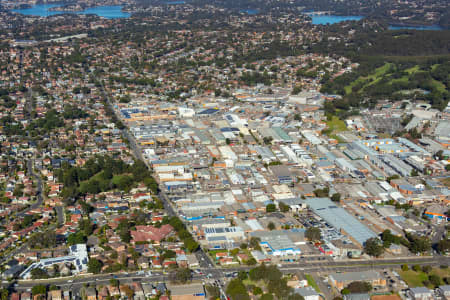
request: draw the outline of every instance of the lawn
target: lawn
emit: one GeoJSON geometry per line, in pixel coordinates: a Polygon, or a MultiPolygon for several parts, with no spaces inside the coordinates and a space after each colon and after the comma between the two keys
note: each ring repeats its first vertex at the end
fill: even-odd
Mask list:
{"type": "Polygon", "coordinates": [[[399,273],[402,279],[411,287],[416,287],[423,286],[423,281],[424,281],[428,279],[428,275],[420,271],[421,272],[416,272],[412,270],[405,271],[401,270],[399,273]]]}
{"type": "Polygon", "coordinates": [[[228,252],[225,250],[222,249],[218,250],[209,250],[208,252],[210,256],[214,259],[216,259],[216,254],[219,253],[228,252]]]}
{"type": "Polygon", "coordinates": [[[439,268],[434,268],[432,272],[432,274],[438,275],[442,279],[446,277],[450,277],[450,268],[443,269],[439,268]]]}
{"type": "Polygon", "coordinates": [[[439,92],[444,93],[446,92],[446,88],[444,84],[441,82],[434,79],[432,79],[432,84],[439,92]]]}
{"type": "Polygon", "coordinates": [[[305,277],[308,283],[308,285],[314,288],[316,292],[320,293],[320,290],[317,284],[312,276],[308,274],[305,274],[305,277]]]}
{"type": "Polygon", "coordinates": [[[417,65],[413,67],[405,70],[408,74],[412,74],[415,73],[420,70],[420,67],[417,65]]]}
{"type": "Polygon", "coordinates": [[[353,86],[354,86],[368,79],[369,79],[373,80],[371,82],[365,85],[364,85],[362,89],[369,85],[373,84],[380,80],[384,74],[388,71],[391,66],[391,64],[390,63],[386,63],[386,64],[376,69],[375,72],[365,77],[360,77],[356,80],[344,87],[346,94],[350,94],[352,91],[353,86]]]}
{"type": "MultiPolygon", "coordinates": [[[[409,269],[411,270],[405,271],[400,270],[399,273],[403,280],[411,287],[415,287],[424,286],[423,281],[429,280],[428,279],[429,275],[421,271],[417,272],[413,271],[415,270],[409,269]]],[[[443,279],[443,278],[448,277],[450,276],[450,269],[433,268],[430,274],[436,275],[440,277],[441,279],[441,284],[444,284],[443,279]]],[[[431,285],[430,288],[432,288],[431,285]]]]}
{"type": "Polygon", "coordinates": [[[328,131],[332,133],[335,133],[345,131],[347,130],[347,127],[345,122],[341,120],[336,116],[332,116],[332,118],[331,120],[326,122],[328,127],[328,131]]]}

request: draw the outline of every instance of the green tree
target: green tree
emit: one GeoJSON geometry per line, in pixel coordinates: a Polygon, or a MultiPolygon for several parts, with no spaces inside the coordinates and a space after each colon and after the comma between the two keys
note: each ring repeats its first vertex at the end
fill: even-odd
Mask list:
{"type": "Polygon", "coordinates": [[[250,270],[249,272],[249,276],[251,280],[256,281],[261,280],[265,278],[267,273],[267,268],[265,264],[263,264],[259,266],[250,270]]]}
{"type": "Polygon", "coordinates": [[[88,264],[88,272],[96,274],[100,273],[103,265],[101,261],[94,258],[90,258],[88,264]]]}
{"type": "Polygon", "coordinates": [[[302,90],[303,89],[302,85],[296,85],[293,90],[292,93],[294,95],[295,95],[299,94],[302,90]]]}
{"type": "Polygon", "coordinates": [[[432,271],[432,267],[427,265],[423,266],[422,267],[422,271],[427,274],[428,274],[432,271]]]}
{"type": "Polygon", "coordinates": [[[267,204],[266,208],[266,212],[271,213],[269,212],[274,212],[276,211],[276,207],[275,204],[271,203],[269,204],[267,204]]]}
{"type": "Polygon", "coordinates": [[[35,295],[42,295],[46,294],[47,290],[45,285],[36,285],[32,287],[32,294],[35,295]]]}
{"type": "Polygon", "coordinates": [[[119,287],[119,280],[112,278],[109,280],[111,286],[118,287],[119,287]]]}
{"type": "Polygon", "coordinates": [[[1,288],[0,291],[0,299],[3,300],[8,300],[9,298],[9,293],[7,289],[3,288],[1,288]]]}
{"type": "Polygon", "coordinates": [[[351,293],[366,293],[371,291],[372,289],[372,287],[370,283],[362,281],[354,281],[356,282],[352,282],[346,287],[350,292],[351,293]]]}
{"type": "Polygon", "coordinates": [[[256,250],[261,250],[260,243],[261,242],[260,238],[256,237],[251,237],[249,243],[251,248],[255,249],[256,250]]]}
{"type": "Polygon", "coordinates": [[[191,279],[191,270],[187,268],[180,268],[173,272],[172,272],[170,276],[168,277],[170,278],[172,282],[176,282],[184,284],[185,283],[189,280],[191,279]]]}
{"type": "Polygon", "coordinates": [[[262,289],[260,287],[256,286],[254,286],[252,292],[254,295],[259,295],[263,293],[262,289]]]}
{"type": "Polygon", "coordinates": [[[246,280],[248,278],[247,273],[246,271],[239,271],[238,274],[238,278],[242,281],[246,280]]]}
{"type": "MultiPolygon", "coordinates": [[[[282,201],[281,203],[280,201],[279,206],[280,211],[285,213],[289,211],[290,209],[290,207],[284,203],[282,201]]],[[[266,209],[267,211],[267,208],[266,209]]]]}
{"type": "Polygon", "coordinates": [[[188,238],[184,240],[184,245],[187,250],[192,253],[193,252],[194,252],[199,248],[199,244],[191,237],[188,238]]]}
{"type": "Polygon", "coordinates": [[[278,269],[276,265],[270,265],[266,267],[265,280],[267,282],[273,281],[277,281],[281,280],[282,276],[282,274],[280,270],[278,269]]]}
{"type": "Polygon", "coordinates": [[[91,205],[84,201],[80,201],[80,202],[82,209],[83,213],[87,215],[92,212],[93,212],[94,208],[94,207],[91,206],[91,205]]]}
{"type": "Polygon", "coordinates": [[[153,194],[157,194],[158,192],[158,185],[156,181],[153,177],[150,176],[143,179],[144,184],[151,190],[153,194]]]}
{"type": "Polygon", "coordinates": [[[31,270],[30,274],[32,275],[32,279],[44,279],[49,277],[49,276],[45,270],[40,268],[35,268],[31,270]]]}
{"type": "Polygon", "coordinates": [[[206,285],[206,289],[209,296],[209,299],[216,299],[220,297],[220,291],[219,287],[211,285],[206,285]]]}
{"type": "Polygon", "coordinates": [[[341,290],[341,294],[343,295],[347,295],[351,293],[350,292],[348,288],[345,288],[341,290]]]}
{"type": "Polygon", "coordinates": [[[384,248],[381,242],[378,238],[370,238],[365,242],[364,249],[365,253],[366,253],[371,256],[378,257],[382,255],[384,251],[384,248]]]}
{"type": "Polygon", "coordinates": [[[29,246],[32,248],[50,248],[55,247],[57,242],[56,237],[56,232],[52,230],[48,230],[44,232],[38,232],[32,235],[29,239],[29,246]]]}
{"type": "Polygon", "coordinates": [[[260,300],[273,300],[274,298],[272,294],[271,294],[265,293],[267,294],[263,294],[260,298],[260,300]]]}
{"type": "Polygon", "coordinates": [[[85,232],[79,231],[76,233],[70,234],[67,238],[67,243],[68,245],[83,244],[87,241],[87,238],[84,233],[85,232]]]}
{"type": "MultiPolygon", "coordinates": [[[[288,287],[286,278],[285,278],[280,278],[275,280],[273,279],[269,280],[268,287],[269,292],[273,293],[279,299],[286,299],[289,294],[291,293],[292,289],[293,288],[288,287]]],[[[281,277],[281,273],[280,276],[281,277]]]]}
{"type": "Polygon", "coordinates": [[[408,242],[403,238],[399,236],[393,235],[389,229],[386,229],[381,235],[381,239],[384,243],[385,247],[386,248],[390,247],[391,244],[398,244],[396,245],[403,244],[407,244],[408,242]]]}
{"type": "Polygon", "coordinates": [[[399,175],[393,175],[391,176],[386,179],[389,183],[393,180],[399,179],[400,178],[399,175]]]}
{"type": "Polygon", "coordinates": [[[273,222],[269,222],[268,227],[269,230],[271,231],[275,229],[276,228],[274,223],[273,222]]]}
{"type": "Polygon", "coordinates": [[[335,193],[331,196],[331,200],[335,202],[339,202],[341,198],[341,194],[339,193],[335,193]]]}
{"type": "Polygon", "coordinates": [[[423,253],[430,250],[431,248],[431,244],[430,239],[426,236],[419,236],[411,234],[407,234],[407,238],[409,241],[409,250],[413,253],[423,253]]]}
{"type": "Polygon", "coordinates": [[[317,189],[313,191],[316,197],[328,197],[329,195],[329,188],[327,187],[322,188],[324,189],[317,189]]]}
{"type": "Polygon", "coordinates": [[[321,239],[321,230],[317,227],[308,227],[306,231],[305,232],[305,236],[308,240],[312,241],[316,241],[321,239]]]}
{"type": "Polygon", "coordinates": [[[428,279],[429,281],[435,288],[441,285],[441,278],[438,276],[434,274],[430,275],[429,275],[428,279]]]}
{"type": "Polygon", "coordinates": [[[437,248],[439,252],[444,254],[450,251],[450,239],[448,238],[444,239],[443,239],[438,242],[437,248]]]}
{"type": "Polygon", "coordinates": [[[263,140],[264,144],[269,145],[272,143],[273,139],[273,137],[264,137],[263,140]]]}
{"type": "Polygon", "coordinates": [[[94,226],[89,219],[86,219],[84,218],[80,220],[79,225],[80,230],[82,230],[86,236],[88,236],[92,234],[94,229],[94,226]]]}
{"type": "Polygon", "coordinates": [[[249,300],[250,298],[248,294],[247,290],[245,286],[239,278],[235,278],[230,281],[228,285],[226,290],[226,294],[232,298],[230,299],[237,300],[249,300]]]}

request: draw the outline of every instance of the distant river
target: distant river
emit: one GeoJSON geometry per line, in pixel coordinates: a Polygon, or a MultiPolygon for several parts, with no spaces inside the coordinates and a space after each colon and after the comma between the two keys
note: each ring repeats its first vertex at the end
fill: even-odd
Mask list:
{"type": "Polygon", "coordinates": [[[119,18],[128,18],[132,14],[122,11],[122,6],[100,6],[88,8],[83,11],[78,11],[74,12],[70,11],[50,11],[49,9],[54,7],[61,6],[56,4],[37,4],[30,8],[20,9],[15,9],[11,11],[19,13],[26,15],[43,16],[42,17],[60,14],[70,13],[71,14],[93,14],[110,19],[119,18]]]}
{"type": "Polygon", "coordinates": [[[404,29],[419,30],[443,30],[443,28],[438,25],[424,26],[395,26],[394,25],[387,27],[391,30],[400,30],[404,29]]]}

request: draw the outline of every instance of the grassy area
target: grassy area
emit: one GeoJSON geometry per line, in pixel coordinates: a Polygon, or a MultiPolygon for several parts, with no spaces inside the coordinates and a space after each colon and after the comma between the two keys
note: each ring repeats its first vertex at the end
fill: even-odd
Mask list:
{"type": "MultiPolygon", "coordinates": [[[[403,280],[411,287],[415,287],[424,286],[424,281],[428,280],[429,275],[438,275],[441,279],[441,284],[445,284],[443,280],[443,278],[448,277],[450,276],[450,269],[433,268],[430,274],[427,274],[421,271],[417,272],[413,270],[404,271],[400,270],[399,273],[403,280]]],[[[430,289],[433,286],[429,286],[430,289]]]]}
{"type": "Polygon", "coordinates": [[[442,93],[445,93],[446,92],[446,88],[444,84],[441,82],[434,79],[432,81],[433,86],[437,89],[435,90],[437,90],[442,93]]]}
{"type": "Polygon", "coordinates": [[[402,77],[395,79],[390,80],[389,83],[389,84],[398,83],[407,83],[409,79],[409,77],[407,76],[402,76],[402,77]]]}
{"type": "Polygon", "coordinates": [[[220,250],[209,250],[208,252],[210,256],[214,259],[216,259],[216,254],[219,253],[227,252],[228,251],[222,249],[220,250]]]}
{"type": "Polygon", "coordinates": [[[443,269],[439,268],[434,268],[432,272],[432,274],[438,275],[442,279],[446,277],[450,277],[450,268],[443,269]]]}
{"type": "Polygon", "coordinates": [[[305,277],[307,281],[309,286],[313,287],[316,291],[316,292],[320,293],[321,292],[317,284],[312,276],[308,274],[305,274],[305,277]]]}
{"type": "Polygon", "coordinates": [[[365,77],[360,77],[356,80],[344,87],[346,94],[350,94],[352,92],[352,88],[356,85],[360,84],[366,80],[370,80],[370,82],[364,85],[363,88],[367,86],[375,83],[381,79],[384,74],[388,71],[391,66],[391,64],[390,63],[386,63],[386,64],[376,69],[374,73],[369,75],[365,77]]]}
{"type": "Polygon", "coordinates": [[[413,67],[405,70],[408,74],[412,74],[415,73],[420,70],[420,67],[417,65],[413,67]]]}
{"type": "Polygon", "coordinates": [[[329,121],[327,121],[328,131],[332,133],[335,133],[345,131],[347,130],[347,127],[344,121],[340,120],[337,116],[332,116],[332,119],[329,121]]]}
{"type": "Polygon", "coordinates": [[[416,287],[423,286],[423,281],[427,280],[428,279],[428,275],[422,272],[416,272],[412,270],[405,271],[401,270],[399,273],[402,279],[411,287],[416,287]]]}
{"type": "MultiPolygon", "coordinates": [[[[367,76],[360,76],[355,80],[344,87],[345,93],[348,94],[352,93],[353,89],[357,87],[357,93],[361,93],[367,88],[377,83],[384,78],[389,78],[391,79],[385,84],[390,85],[397,83],[398,84],[407,84],[411,78],[413,78],[415,73],[422,72],[429,72],[429,70],[421,70],[420,66],[416,65],[410,68],[404,70],[404,75],[399,78],[390,78],[393,75],[397,73],[391,70],[392,63],[385,63],[384,65],[376,69],[370,74],[367,76]]],[[[433,86],[433,89],[441,93],[445,93],[447,91],[446,86],[444,83],[434,79],[432,79],[428,82],[433,86]]],[[[440,65],[438,64],[431,66],[431,69],[434,69],[440,65]]]]}

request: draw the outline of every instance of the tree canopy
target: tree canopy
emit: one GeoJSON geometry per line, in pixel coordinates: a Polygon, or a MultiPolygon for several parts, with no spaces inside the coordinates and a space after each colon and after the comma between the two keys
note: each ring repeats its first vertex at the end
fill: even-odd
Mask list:
{"type": "Polygon", "coordinates": [[[381,242],[378,238],[371,238],[366,241],[364,246],[364,250],[367,254],[371,256],[378,257],[382,255],[384,251],[384,248],[381,242]]]}

